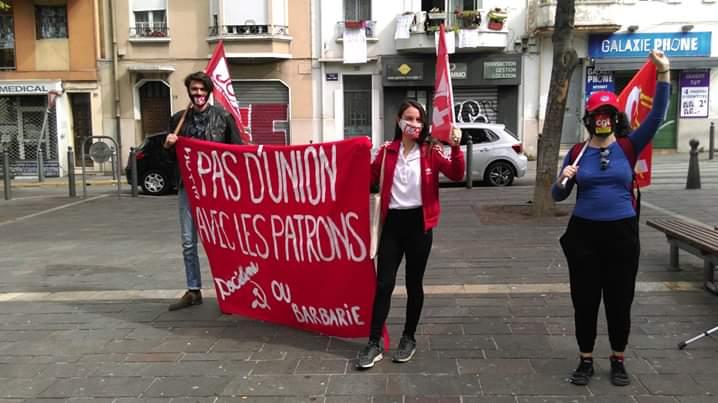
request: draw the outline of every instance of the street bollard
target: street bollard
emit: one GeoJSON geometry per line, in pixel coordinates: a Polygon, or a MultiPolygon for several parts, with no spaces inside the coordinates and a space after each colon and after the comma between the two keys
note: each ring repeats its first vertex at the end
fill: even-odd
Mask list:
{"type": "Polygon", "coordinates": [[[72,147],[68,146],[67,156],[68,176],[68,194],[70,198],[76,197],[75,167],[74,158],[74,153],[72,147]]]}
{"type": "Polygon", "coordinates": [[[38,182],[44,182],[45,180],[44,163],[44,159],[42,143],[38,143],[37,153],[38,177],[38,182]]]}
{"type": "Polygon", "coordinates": [[[467,138],[465,158],[466,160],[466,188],[471,190],[473,186],[472,163],[473,145],[471,137],[467,138]]]}
{"type": "Polygon", "coordinates": [[[690,156],[686,189],[700,189],[701,187],[700,174],[699,170],[698,149],[699,141],[692,139],[689,143],[691,148],[690,152],[690,156]]]}
{"type": "Polygon", "coordinates": [[[117,164],[115,163],[117,155],[115,150],[114,147],[110,147],[111,149],[111,153],[112,177],[113,181],[114,181],[118,180],[118,176],[119,172],[117,172],[117,164]]]}
{"type": "Polygon", "coordinates": [[[3,161],[3,165],[4,199],[9,201],[11,198],[11,184],[10,173],[9,154],[7,149],[7,145],[2,147],[3,161]]]}
{"type": "Polygon", "coordinates": [[[715,122],[711,122],[709,132],[709,160],[712,160],[714,157],[714,144],[715,126],[715,122]]]}
{"type": "Polygon", "coordinates": [[[131,147],[130,150],[130,157],[129,155],[130,161],[129,161],[131,172],[131,179],[130,183],[131,189],[131,193],[132,197],[138,197],[138,189],[137,160],[136,156],[137,150],[135,147],[131,147]]]}

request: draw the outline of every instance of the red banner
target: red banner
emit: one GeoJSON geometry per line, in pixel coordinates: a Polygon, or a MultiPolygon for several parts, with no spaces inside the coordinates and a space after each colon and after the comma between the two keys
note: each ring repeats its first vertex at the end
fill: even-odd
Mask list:
{"type": "MultiPolygon", "coordinates": [[[[627,115],[631,126],[635,130],[644,120],[652,108],[652,104],[656,89],[656,70],[655,66],[652,62],[647,61],[636,74],[622,91],[618,97],[618,101],[627,115]]],[[[650,185],[651,181],[652,153],[652,143],[649,143],[642,151],[638,157],[635,169],[637,185],[639,187],[644,187],[650,185]]]]}
{"type": "Polygon", "coordinates": [[[209,260],[221,312],[241,315],[340,337],[368,337],[376,280],[373,263],[369,257],[369,175],[370,141],[364,137],[338,142],[299,146],[230,145],[180,137],[176,150],[197,230],[209,260]]]}
{"type": "Polygon", "coordinates": [[[211,77],[214,87],[212,94],[216,102],[222,105],[223,108],[232,114],[239,129],[242,141],[246,144],[251,143],[251,136],[244,126],[237,99],[234,92],[224,52],[223,42],[221,40],[216,47],[214,52],[204,72],[211,77]]]}
{"type": "Polygon", "coordinates": [[[442,141],[448,142],[451,131],[451,127],[455,120],[454,115],[454,109],[453,92],[450,74],[448,51],[447,50],[444,25],[442,23],[440,27],[437,51],[436,72],[433,102],[431,136],[442,141]]]}

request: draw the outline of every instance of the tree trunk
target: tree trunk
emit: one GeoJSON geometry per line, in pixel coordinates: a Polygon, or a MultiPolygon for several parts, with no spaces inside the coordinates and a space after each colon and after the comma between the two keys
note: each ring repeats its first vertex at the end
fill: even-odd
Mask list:
{"type": "Polygon", "coordinates": [[[571,75],[578,62],[577,54],[573,47],[573,39],[575,7],[574,0],[557,0],[554,31],[552,36],[553,48],[553,64],[543,128],[538,138],[537,171],[534,192],[532,212],[534,216],[545,216],[552,212],[554,202],[551,197],[551,187],[556,178],[561,135],[571,75]]]}

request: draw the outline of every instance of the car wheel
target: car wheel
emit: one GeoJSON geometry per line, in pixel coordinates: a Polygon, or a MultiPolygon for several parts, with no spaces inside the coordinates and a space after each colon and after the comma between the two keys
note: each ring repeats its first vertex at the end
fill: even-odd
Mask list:
{"type": "Polygon", "coordinates": [[[488,166],[484,175],[484,181],[493,186],[510,186],[513,182],[515,176],[513,168],[508,162],[502,161],[497,161],[488,166]]]}
{"type": "Polygon", "coordinates": [[[160,195],[165,193],[168,191],[168,187],[169,182],[168,177],[164,172],[157,170],[151,170],[146,172],[141,181],[141,186],[144,193],[152,195],[160,195]]]}

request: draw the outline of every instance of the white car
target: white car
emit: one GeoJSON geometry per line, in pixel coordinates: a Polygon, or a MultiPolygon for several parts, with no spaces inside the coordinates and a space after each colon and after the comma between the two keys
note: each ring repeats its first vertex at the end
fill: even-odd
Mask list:
{"type": "MultiPolygon", "coordinates": [[[[494,186],[508,186],[512,184],[515,178],[524,176],[527,170],[528,160],[523,151],[523,144],[502,124],[480,123],[457,123],[456,126],[462,130],[462,137],[461,141],[462,149],[466,153],[466,144],[468,139],[472,138],[472,162],[471,167],[473,180],[482,180],[487,184],[494,186]]],[[[441,182],[449,182],[448,178],[441,175],[441,182]]],[[[446,153],[450,152],[449,147],[445,146],[446,153]]]]}

